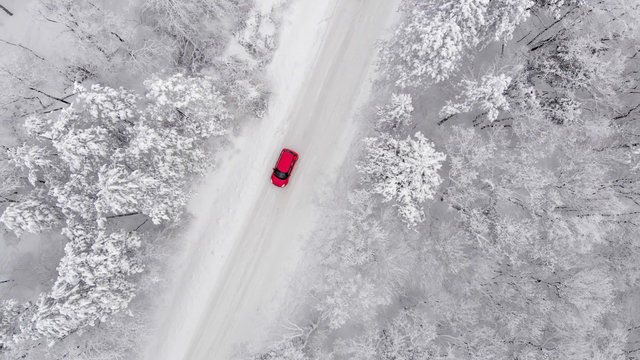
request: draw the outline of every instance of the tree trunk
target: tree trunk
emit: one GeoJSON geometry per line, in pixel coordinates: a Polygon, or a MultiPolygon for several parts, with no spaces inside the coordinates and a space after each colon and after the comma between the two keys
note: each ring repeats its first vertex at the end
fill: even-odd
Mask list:
{"type": "Polygon", "coordinates": [[[56,97],[45,92],[37,89],[33,87],[29,87],[29,90],[31,90],[39,93],[51,99],[61,102],[65,104],[70,105],[70,102],[66,101],[65,99],[70,97],[74,95],[75,94],[71,94],[66,96],[62,98],[56,97]]]}
{"type": "Polygon", "coordinates": [[[140,212],[129,212],[131,213],[119,214],[107,216],[106,215],[106,219],[109,219],[123,217],[132,216],[140,214],[140,212]]]}
{"type": "MultiPolygon", "coordinates": [[[[39,59],[42,60],[46,60],[41,56],[36,53],[36,52],[31,49],[19,44],[14,43],[4,40],[0,39],[0,42],[13,46],[21,48],[29,52],[39,59]]],[[[1,4],[0,6],[1,8],[1,4]]]]}
{"type": "Polygon", "coordinates": [[[539,37],[555,25],[563,20],[563,19],[577,8],[577,6],[575,6],[569,10],[559,18],[550,25],[545,28],[541,31],[529,41],[526,45],[530,45],[539,37]]]}
{"type": "Polygon", "coordinates": [[[7,9],[7,8],[0,4],[0,9],[2,10],[10,16],[13,16],[13,13],[7,9]]]}
{"type": "Polygon", "coordinates": [[[437,125],[441,125],[445,122],[457,115],[458,114],[453,114],[451,115],[450,115],[442,119],[437,122],[437,125]]]}

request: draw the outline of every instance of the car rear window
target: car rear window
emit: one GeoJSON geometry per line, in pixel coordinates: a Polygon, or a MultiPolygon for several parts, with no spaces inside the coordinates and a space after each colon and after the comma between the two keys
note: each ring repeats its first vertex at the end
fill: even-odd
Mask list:
{"type": "Polygon", "coordinates": [[[282,180],[285,180],[288,176],[288,174],[277,169],[277,168],[275,169],[274,170],[274,175],[278,178],[282,180]]]}

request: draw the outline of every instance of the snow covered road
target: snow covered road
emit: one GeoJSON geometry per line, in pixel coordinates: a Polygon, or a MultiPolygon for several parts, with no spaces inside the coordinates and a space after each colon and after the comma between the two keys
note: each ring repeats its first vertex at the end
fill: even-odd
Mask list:
{"type": "Polygon", "coordinates": [[[336,173],[354,136],[353,114],[368,86],[367,79],[375,53],[375,43],[393,16],[397,1],[390,0],[294,0],[285,17],[279,47],[268,70],[273,92],[267,117],[258,123],[248,125],[245,130],[221,156],[220,164],[205,180],[190,208],[197,217],[186,239],[190,243],[178,273],[172,300],[161,314],[157,331],[147,351],[148,360],[209,359],[229,359],[238,342],[254,342],[264,338],[266,326],[272,321],[280,297],[295,263],[301,242],[313,227],[319,215],[318,200],[335,179],[336,173]],[[270,171],[282,147],[291,147],[301,155],[287,189],[279,189],[269,183],[270,171]]]}

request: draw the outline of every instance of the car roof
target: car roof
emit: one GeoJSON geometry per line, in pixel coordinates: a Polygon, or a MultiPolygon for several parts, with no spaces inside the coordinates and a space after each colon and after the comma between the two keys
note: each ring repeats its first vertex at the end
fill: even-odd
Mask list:
{"type": "Polygon", "coordinates": [[[292,152],[286,149],[283,149],[281,153],[277,166],[276,165],[277,169],[283,172],[288,172],[291,166],[292,161],[293,163],[294,156],[292,152]]]}

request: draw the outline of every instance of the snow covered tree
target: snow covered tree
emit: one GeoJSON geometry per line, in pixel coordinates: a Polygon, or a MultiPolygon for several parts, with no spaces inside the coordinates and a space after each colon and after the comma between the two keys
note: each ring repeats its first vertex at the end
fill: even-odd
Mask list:
{"type": "Polygon", "coordinates": [[[0,301],[0,351],[9,347],[14,341],[12,336],[19,332],[17,328],[17,319],[23,309],[21,305],[16,300],[12,299],[10,300],[4,300],[0,301]]]}
{"type": "MultiPolygon", "coordinates": [[[[226,133],[231,119],[221,95],[215,89],[210,78],[192,77],[177,74],[166,78],[155,77],[145,84],[148,90],[146,100],[126,89],[116,89],[95,84],[89,89],[76,86],[76,100],[72,105],[53,116],[30,116],[25,123],[26,131],[31,137],[29,143],[9,150],[10,160],[25,171],[31,184],[38,189],[45,189],[62,214],[68,219],[102,222],[105,217],[134,213],[149,215],[155,224],[177,218],[181,212],[186,201],[187,183],[191,174],[202,174],[207,166],[206,143],[208,138],[226,133]]],[[[18,219],[12,215],[18,210],[34,209],[34,205],[13,205],[4,219],[18,219]]],[[[39,227],[33,223],[20,225],[34,230],[39,227]]],[[[43,223],[42,228],[49,227],[43,223]]]]}
{"type": "Polygon", "coordinates": [[[23,117],[33,112],[46,111],[68,105],[69,93],[68,88],[71,84],[66,80],[60,65],[27,48],[15,47],[14,51],[10,48],[5,49],[0,67],[0,95],[3,100],[0,104],[0,119],[9,124],[14,123],[14,119],[23,117]]]}
{"type": "Polygon", "coordinates": [[[463,80],[462,83],[463,89],[461,94],[455,97],[457,102],[448,101],[446,105],[440,110],[440,116],[444,118],[448,118],[459,113],[469,112],[475,107],[482,111],[486,118],[490,123],[494,121],[498,118],[500,111],[509,110],[509,103],[505,94],[511,82],[511,77],[502,74],[496,75],[488,74],[482,76],[481,81],[463,80]]]}
{"type": "Polygon", "coordinates": [[[66,109],[62,110],[59,116],[55,117],[46,131],[42,133],[45,139],[51,139],[50,143],[60,158],[68,167],[70,172],[91,176],[103,163],[111,161],[118,149],[126,146],[131,136],[131,127],[134,119],[138,114],[137,106],[138,96],[124,88],[116,89],[95,84],[89,89],[76,85],[76,102],[66,109]]]}
{"type": "Polygon", "coordinates": [[[15,166],[4,159],[0,159],[0,176],[3,180],[2,186],[0,186],[0,204],[7,203],[9,204],[17,202],[16,197],[19,193],[19,189],[24,185],[24,182],[20,175],[15,166]]]}
{"type": "Polygon", "coordinates": [[[50,204],[48,200],[43,196],[34,196],[17,202],[11,203],[4,211],[0,217],[0,221],[10,230],[19,236],[23,232],[37,233],[54,228],[60,224],[62,217],[57,208],[50,204]]]}
{"type": "Polygon", "coordinates": [[[167,0],[146,0],[143,4],[143,18],[159,33],[175,40],[177,52],[174,56],[177,62],[190,68],[204,57],[204,53],[219,40],[217,36],[204,28],[203,23],[199,19],[211,17],[215,12],[214,2],[190,1],[183,1],[179,2],[167,0]]]}
{"type": "Polygon", "coordinates": [[[107,165],[103,165],[98,174],[97,194],[96,209],[101,213],[119,214],[134,213],[138,211],[140,205],[149,194],[149,190],[153,189],[158,187],[159,180],[154,179],[150,174],[146,174],[139,170],[131,172],[123,166],[110,167],[107,165]]]}
{"type": "Polygon", "coordinates": [[[422,221],[424,216],[420,207],[425,200],[432,199],[441,181],[438,171],[447,156],[435,150],[432,143],[427,140],[421,133],[417,132],[414,138],[408,137],[404,140],[399,140],[384,134],[377,138],[365,138],[365,160],[358,165],[358,169],[363,176],[363,181],[370,186],[370,192],[381,195],[384,201],[394,200],[401,218],[409,225],[413,226],[422,221]]]}
{"type": "Polygon", "coordinates": [[[227,133],[231,118],[225,107],[225,102],[221,94],[216,90],[212,79],[207,77],[189,77],[179,73],[166,78],[155,77],[145,82],[147,92],[146,96],[151,105],[146,109],[145,115],[152,120],[166,127],[176,128],[180,133],[198,140],[227,133]]]}
{"type": "Polygon", "coordinates": [[[245,19],[241,28],[236,35],[237,40],[245,49],[249,53],[259,59],[263,59],[269,57],[277,47],[276,34],[273,29],[277,28],[277,22],[273,17],[274,13],[265,15],[258,8],[252,8],[245,19]]]}
{"type": "Polygon", "coordinates": [[[252,356],[252,360],[308,360],[316,358],[312,353],[314,349],[310,349],[311,345],[311,340],[317,335],[318,327],[317,321],[307,326],[301,327],[290,322],[287,326],[287,328],[295,331],[295,333],[286,335],[283,339],[259,353],[252,356]]]}
{"type": "Polygon", "coordinates": [[[439,82],[450,77],[458,67],[461,60],[468,56],[468,51],[485,45],[492,41],[509,39],[517,25],[529,18],[529,10],[534,3],[529,0],[502,0],[498,1],[470,0],[460,1],[441,0],[434,2],[411,1],[403,5],[407,15],[396,31],[394,37],[382,48],[382,63],[386,68],[390,79],[395,79],[395,84],[401,88],[426,86],[434,82],[439,82]]]}
{"type": "Polygon", "coordinates": [[[586,5],[586,0],[536,0],[535,5],[547,11],[549,11],[553,14],[555,19],[561,18],[562,10],[566,10],[572,7],[577,7],[586,5]]]}
{"type": "Polygon", "coordinates": [[[151,185],[151,177],[158,186],[151,189],[141,201],[142,211],[150,216],[155,223],[168,220],[179,215],[186,201],[185,193],[187,185],[185,174],[203,174],[206,169],[206,142],[210,137],[227,134],[232,118],[226,109],[222,96],[215,88],[211,79],[206,77],[187,77],[180,73],[164,79],[155,78],[145,83],[149,105],[145,108],[141,119],[135,128],[136,135],[128,153],[152,176],[145,181],[151,185]]]}
{"type": "Polygon", "coordinates": [[[351,208],[340,213],[332,222],[332,230],[327,233],[318,251],[321,267],[319,271],[321,278],[315,282],[312,290],[318,300],[316,307],[322,320],[330,329],[337,329],[351,321],[371,320],[379,307],[391,303],[394,287],[403,280],[404,272],[403,265],[411,263],[407,250],[398,242],[391,241],[383,230],[381,224],[371,216],[377,201],[365,190],[359,190],[349,194],[348,198],[351,208]]]}
{"type": "Polygon", "coordinates": [[[82,81],[89,77],[95,76],[98,71],[100,75],[110,77],[109,70],[119,69],[119,65],[129,60],[132,52],[135,48],[134,42],[138,24],[117,13],[113,12],[108,1],[40,0],[38,10],[46,20],[52,21],[63,24],[76,40],[81,52],[69,52],[70,57],[76,57],[71,61],[78,66],[69,66],[69,81],[82,81]]]}
{"type": "Polygon", "coordinates": [[[603,314],[608,311],[613,304],[614,298],[614,287],[607,271],[601,269],[593,268],[591,269],[584,269],[567,279],[559,290],[559,294],[569,302],[577,307],[584,316],[583,318],[586,324],[595,323],[600,320],[603,314]]]}
{"type": "Polygon", "coordinates": [[[173,41],[174,57],[174,62],[190,71],[194,71],[212,60],[213,56],[221,51],[226,39],[238,25],[234,20],[243,16],[249,9],[249,1],[243,0],[230,2],[226,1],[211,1],[189,0],[182,1],[164,0],[144,0],[142,8],[142,17],[145,23],[153,27],[158,34],[173,41]],[[235,18],[227,15],[236,13],[241,15],[235,18]]]}
{"type": "Polygon", "coordinates": [[[36,182],[42,177],[42,172],[47,171],[52,171],[54,163],[51,158],[55,153],[52,149],[36,144],[23,144],[23,145],[13,148],[7,150],[9,161],[21,169],[27,171],[27,178],[30,183],[35,186],[36,182]]]}
{"type": "Polygon", "coordinates": [[[131,138],[133,121],[139,116],[137,106],[138,96],[124,89],[115,89],[95,84],[89,89],[80,86],[76,86],[76,100],[73,105],[61,111],[59,115],[43,120],[32,118],[26,123],[27,129],[31,134],[36,146],[48,149],[48,168],[39,167],[44,182],[40,185],[48,189],[48,193],[56,199],[56,203],[65,217],[93,221],[101,217],[96,208],[97,176],[102,166],[114,162],[123,162],[125,157],[124,150],[131,138]]]}
{"type": "Polygon", "coordinates": [[[43,336],[51,340],[60,339],[85,326],[92,326],[114,313],[126,308],[135,294],[135,287],[132,282],[132,276],[143,270],[136,253],[140,245],[140,238],[137,234],[120,231],[108,234],[98,229],[76,225],[63,230],[71,240],[65,247],[65,254],[58,268],[59,275],[50,292],[42,295],[37,303],[37,310],[34,317],[35,329],[43,336]]]}
{"type": "Polygon", "coordinates": [[[14,299],[0,301],[0,353],[7,349],[11,349],[14,345],[22,340],[22,339],[30,337],[29,328],[30,322],[30,318],[33,314],[33,306],[30,302],[24,303],[20,303],[14,299]]]}
{"type": "Polygon", "coordinates": [[[411,124],[412,120],[411,116],[414,109],[412,103],[412,97],[408,94],[397,94],[393,93],[391,98],[391,102],[389,104],[382,106],[377,109],[377,122],[376,126],[378,130],[385,132],[393,131],[402,126],[407,126],[411,124]]]}
{"type": "Polygon", "coordinates": [[[430,343],[437,337],[436,326],[431,320],[425,310],[412,307],[403,307],[397,315],[378,328],[374,327],[369,327],[364,335],[350,341],[339,341],[334,352],[342,358],[358,360],[378,359],[382,360],[403,359],[420,359],[431,358],[435,354],[431,347],[437,347],[430,343]]]}
{"type": "Polygon", "coordinates": [[[255,360],[305,360],[310,359],[305,353],[298,348],[296,341],[282,341],[272,348],[261,354],[257,355],[252,358],[255,360]]]}
{"type": "Polygon", "coordinates": [[[365,323],[373,320],[378,309],[383,306],[391,303],[392,294],[385,289],[378,289],[376,279],[348,269],[327,269],[324,275],[323,284],[317,289],[324,292],[316,307],[329,328],[335,330],[356,319],[365,323]]]}
{"type": "Polygon", "coordinates": [[[36,232],[67,224],[63,232],[69,239],[64,256],[58,268],[58,277],[50,291],[41,295],[34,307],[29,337],[44,337],[53,341],[64,337],[82,328],[93,325],[126,308],[135,294],[133,276],[143,270],[137,254],[141,238],[136,234],[122,231],[109,232],[108,218],[137,214],[147,216],[155,223],[175,221],[185,208],[190,176],[204,173],[208,161],[207,139],[226,133],[231,120],[221,95],[217,92],[209,78],[178,75],[165,78],[155,77],[145,84],[148,90],[145,98],[123,88],[117,89],[95,84],[88,89],[77,85],[73,104],[57,113],[30,116],[25,123],[28,137],[26,144],[9,150],[9,158],[15,166],[25,172],[32,186],[9,205],[0,218],[10,230],[36,232]]]}
{"type": "Polygon", "coordinates": [[[376,203],[373,195],[365,190],[357,190],[347,195],[350,207],[338,216],[341,220],[336,223],[343,226],[345,232],[322,243],[327,245],[324,255],[326,266],[330,261],[334,265],[347,267],[352,266],[362,267],[370,264],[388,251],[385,246],[388,239],[381,223],[372,216],[376,203]]]}

